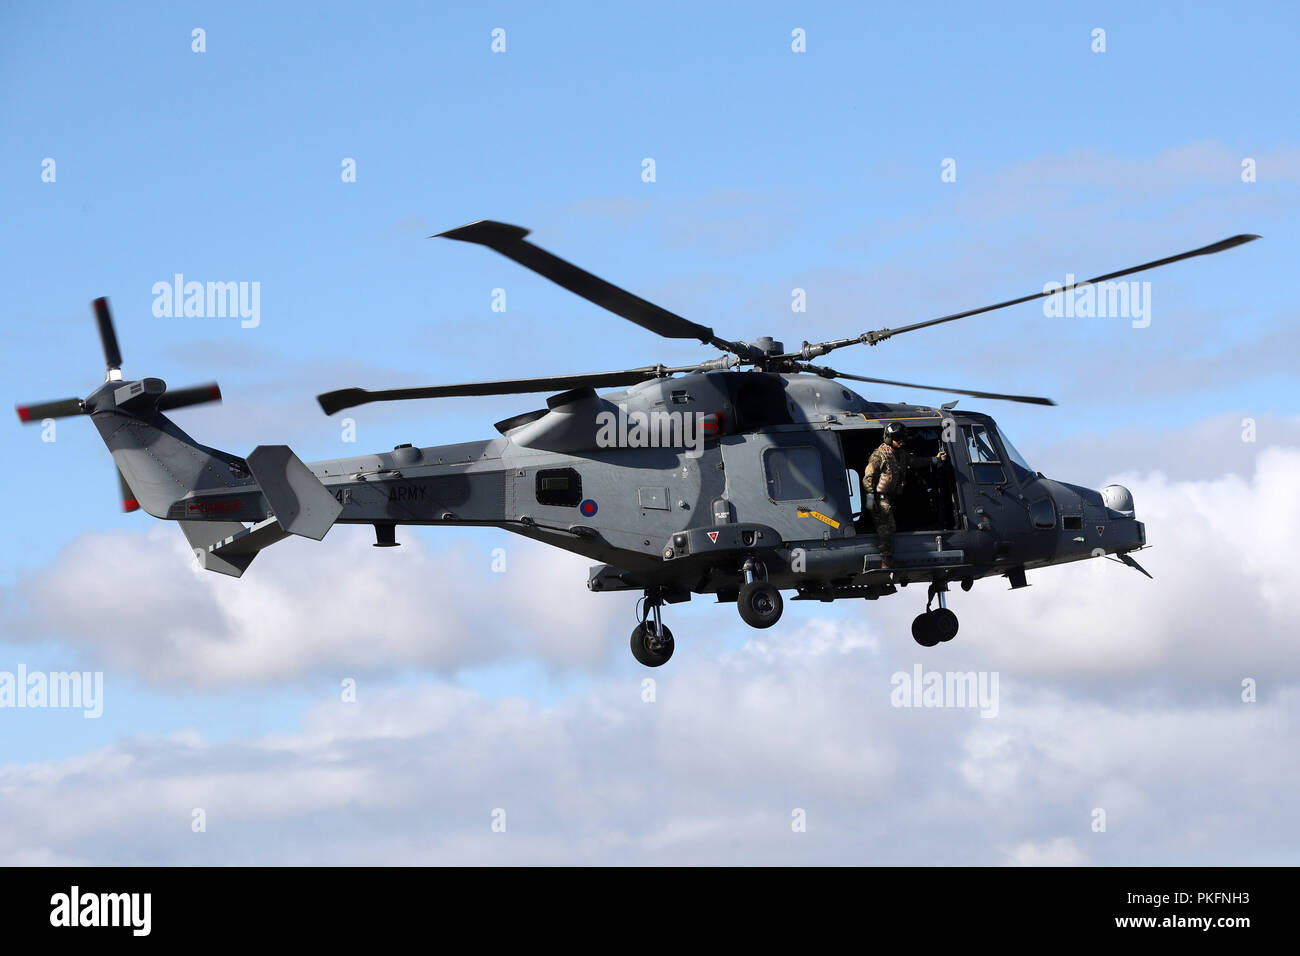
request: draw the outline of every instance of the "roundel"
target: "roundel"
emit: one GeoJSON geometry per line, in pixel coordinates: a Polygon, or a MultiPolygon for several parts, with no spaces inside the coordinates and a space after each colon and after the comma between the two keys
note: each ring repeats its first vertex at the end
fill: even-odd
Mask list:
{"type": "Polygon", "coordinates": [[[585,499],[580,505],[580,512],[585,517],[592,517],[597,513],[598,507],[596,502],[592,499],[585,499]]]}

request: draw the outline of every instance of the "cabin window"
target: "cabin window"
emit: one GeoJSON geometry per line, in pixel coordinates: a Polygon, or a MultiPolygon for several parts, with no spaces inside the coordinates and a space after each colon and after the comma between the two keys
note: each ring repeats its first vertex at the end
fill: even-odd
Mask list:
{"type": "Polygon", "coordinates": [[[820,454],[813,446],[792,446],[767,449],[763,454],[763,459],[768,495],[773,501],[810,500],[825,500],[825,485],[820,454]]]}
{"type": "Polygon", "coordinates": [[[1062,517],[1062,526],[1064,530],[1082,530],[1082,515],[1067,515],[1062,517]]]}
{"type": "Polygon", "coordinates": [[[971,465],[972,475],[975,481],[981,483],[1001,483],[1006,481],[1000,457],[985,425],[972,424],[964,426],[968,459],[971,465]]]}
{"type": "Polygon", "coordinates": [[[581,477],[575,469],[569,468],[539,470],[536,475],[536,499],[539,504],[555,506],[576,507],[582,500],[582,488],[581,477]]]}

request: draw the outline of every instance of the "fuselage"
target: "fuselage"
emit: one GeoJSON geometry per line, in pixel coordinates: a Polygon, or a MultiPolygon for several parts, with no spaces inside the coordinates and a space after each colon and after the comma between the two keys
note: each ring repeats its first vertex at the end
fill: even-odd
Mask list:
{"type": "MultiPolygon", "coordinates": [[[[431,447],[400,446],[388,452],[308,463],[310,469],[343,507],[337,521],[389,529],[402,524],[495,526],[589,557],[608,566],[592,569],[593,590],[656,587],[685,598],[690,592],[725,594],[739,586],[739,554],[759,555],[774,583],[819,597],[874,596],[867,571],[878,550],[858,494],[862,466],[888,421],[905,422],[914,452],[948,451],[948,465],[914,477],[904,496],[911,517],[900,523],[896,546],[902,577],[963,579],[1008,573],[1014,585],[1024,569],[1136,549],[1146,544],[1143,525],[1128,514],[1109,508],[1101,492],[1049,479],[1026,466],[986,414],[872,401],[819,376],[740,372],[713,372],[647,382],[602,396],[585,389],[551,398],[547,408],[500,422],[500,438],[431,447]]],[[[193,505],[252,521],[258,516],[220,512],[234,496],[203,494],[177,504],[193,517],[193,505]]]]}

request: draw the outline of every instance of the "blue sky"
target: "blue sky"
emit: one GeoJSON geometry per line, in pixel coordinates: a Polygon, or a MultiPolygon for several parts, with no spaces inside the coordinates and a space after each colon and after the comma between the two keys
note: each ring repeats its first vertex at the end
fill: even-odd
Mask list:
{"type": "MultiPolygon", "coordinates": [[[[1123,319],[1051,320],[1034,304],[836,355],[834,367],[867,375],[1055,397],[1055,410],[962,401],[995,414],[1036,468],[1090,485],[1124,472],[1210,480],[1255,466],[1241,455],[1237,421],[1258,418],[1267,443],[1294,443],[1296,214],[1300,198],[1300,96],[1293,51],[1300,15],[1293,4],[1004,4],[991,11],[897,5],[533,5],[315,4],[297,9],[238,3],[101,5],[9,4],[0,15],[1,267],[7,296],[0,369],[14,403],[89,393],[103,377],[89,300],[107,294],[113,305],[128,378],[154,374],[174,385],[219,379],[225,404],[176,414],[196,438],[243,455],[260,443],[289,443],[303,459],[491,436],[491,422],[541,403],[527,396],[358,409],[356,447],[315,406],[316,392],[348,385],[378,387],[611,369],[712,357],[702,346],[659,340],[480,248],[425,237],[472,220],[491,217],[533,228],[536,243],[732,338],[830,339],[940,315],[1192,248],[1240,232],[1263,233],[1264,241],[1152,273],[1153,325],[1139,331],[1123,319]],[[261,283],[261,324],[252,330],[231,319],[154,318],[152,286],[180,271],[188,279],[261,283]],[[792,288],[807,289],[808,313],[790,312],[792,288]],[[1259,181],[1242,183],[1240,162],[1255,158],[1259,181]],[[807,53],[791,52],[792,29],[807,30],[807,53]],[[505,288],[509,311],[492,313],[490,293],[505,288]],[[957,182],[940,182],[943,159],[956,159],[957,182]],[[357,182],[340,181],[343,159],[356,159],[357,182]],[[206,30],[206,53],[191,52],[193,28],[206,30]],[[495,27],[506,30],[506,53],[490,52],[495,27]],[[57,181],[41,182],[44,158],[56,160],[57,181]],[[1106,30],[1106,52],[1090,49],[1096,27],[1106,30]],[[641,181],[644,158],[656,161],[656,181],[641,181]]],[[[66,549],[82,539],[117,544],[85,550],[140,587],[131,621],[186,609],[161,604],[131,569],[160,544],[143,514],[119,514],[111,462],[88,423],[61,421],[54,444],[13,422],[4,437],[10,545],[0,557],[10,638],[0,633],[0,669],[110,666],[106,716],[1,713],[0,763],[55,760],[133,739],[194,729],[211,742],[296,731],[359,657],[317,662],[306,642],[297,667],[241,671],[221,680],[128,664],[169,652],[114,658],[87,629],[23,623],[34,580],[99,571],[66,549]]],[[[492,701],[519,699],[541,709],[581,705],[605,679],[640,680],[623,647],[625,624],[594,597],[573,612],[609,629],[610,655],[584,646],[580,662],[510,646],[493,656],[432,662],[418,652],[381,655],[367,678],[388,694],[458,684],[492,701]]],[[[324,544],[262,557],[247,576],[287,574],[300,556],[323,575],[346,537],[359,563],[411,552],[454,575],[452,551],[486,565],[492,547],[523,547],[494,532],[408,532],[398,553],[370,552],[363,530],[336,529],[324,544]]],[[[738,652],[749,638],[731,610],[699,602],[677,611],[681,632],[710,632],[691,653],[738,652]]],[[[510,575],[474,585],[485,601],[527,607],[530,583],[510,575]]],[[[857,621],[860,609],[814,607],[787,622],[857,621]]],[[[112,632],[111,605],[88,594],[88,614],[112,632]]],[[[867,395],[938,403],[942,393],[871,393],[867,395]]]]}

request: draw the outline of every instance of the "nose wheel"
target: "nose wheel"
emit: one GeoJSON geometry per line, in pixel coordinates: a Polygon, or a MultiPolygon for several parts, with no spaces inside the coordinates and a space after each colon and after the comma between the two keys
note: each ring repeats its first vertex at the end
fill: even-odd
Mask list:
{"type": "Polygon", "coordinates": [[[783,612],[783,599],[776,588],[764,581],[754,581],[741,586],[737,600],[739,613],[743,620],[752,627],[761,629],[770,627],[777,623],[783,612]]]}
{"type": "Polygon", "coordinates": [[[637,661],[646,667],[658,667],[668,662],[674,652],[674,640],[671,630],[662,624],[660,613],[662,600],[658,595],[647,592],[640,622],[631,634],[630,643],[631,652],[637,661]]]}
{"type": "Polygon", "coordinates": [[[752,627],[761,629],[770,627],[777,623],[783,612],[783,600],[779,591],[766,580],[765,569],[751,558],[745,561],[742,570],[743,582],[737,597],[737,606],[741,618],[752,627]]]}
{"type": "Polygon", "coordinates": [[[932,647],[940,643],[950,641],[958,632],[959,624],[956,614],[946,607],[946,584],[931,584],[925,612],[917,616],[912,623],[912,634],[916,642],[923,647],[932,647]],[[940,607],[931,610],[930,605],[937,598],[940,607]]]}

